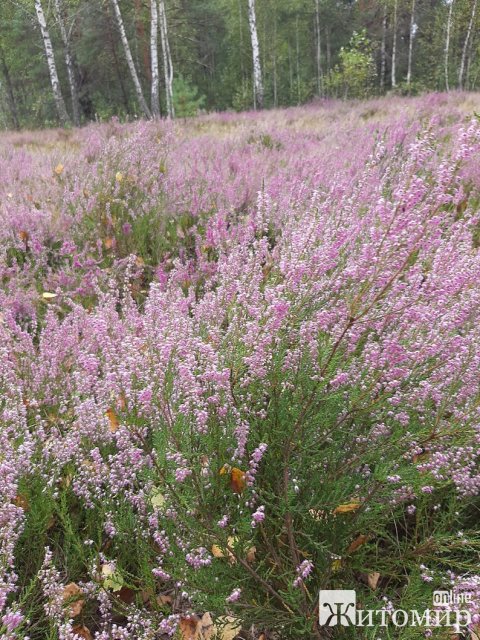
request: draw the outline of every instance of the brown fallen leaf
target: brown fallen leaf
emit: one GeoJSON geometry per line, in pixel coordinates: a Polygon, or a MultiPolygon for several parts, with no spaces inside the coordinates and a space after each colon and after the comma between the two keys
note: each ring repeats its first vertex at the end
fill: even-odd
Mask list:
{"type": "Polygon", "coordinates": [[[75,583],[71,582],[64,589],[62,595],[63,604],[69,608],[69,615],[73,618],[81,614],[85,602],[84,598],[80,596],[84,595],[80,587],[75,583]]]}
{"type": "Polygon", "coordinates": [[[116,241],[114,237],[113,237],[106,237],[104,241],[105,248],[108,250],[110,250],[115,247],[116,241]]]}
{"type": "Polygon", "coordinates": [[[21,494],[17,494],[14,499],[13,501],[14,505],[23,509],[23,511],[27,511],[29,508],[29,502],[27,498],[23,495],[21,494]]]}
{"type": "Polygon", "coordinates": [[[243,492],[246,486],[246,473],[239,468],[233,467],[231,471],[231,477],[230,484],[232,491],[239,494],[243,492]]]}
{"type": "Polygon", "coordinates": [[[83,625],[75,625],[72,629],[74,634],[84,639],[85,640],[93,640],[91,633],[87,627],[83,625]]]}
{"type": "Polygon", "coordinates": [[[376,590],[380,577],[381,577],[379,572],[374,572],[367,575],[367,583],[369,587],[373,590],[376,590]]]}
{"type": "Polygon", "coordinates": [[[159,605],[164,606],[170,606],[173,602],[173,597],[170,595],[159,595],[156,600],[159,605]]]}
{"type": "Polygon", "coordinates": [[[357,500],[353,500],[350,502],[345,504],[341,504],[336,507],[333,512],[333,514],[341,514],[353,512],[359,509],[362,503],[357,500]]]}
{"type": "Polygon", "coordinates": [[[480,640],[480,625],[477,624],[472,627],[470,631],[470,640],[480,640]]]}
{"type": "MultiPolygon", "coordinates": [[[[217,558],[227,558],[231,564],[236,564],[236,559],[232,552],[227,549],[223,550],[219,545],[213,544],[211,550],[213,556],[217,558]]],[[[230,548],[234,548],[237,542],[238,542],[238,538],[231,536],[227,537],[227,544],[230,548]]]]}
{"type": "Polygon", "coordinates": [[[349,546],[347,549],[347,553],[352,553],[368,541],[369,537],[368,535],[360,534],[349,546]]]}
{"type": "Polygon", "coordinates": [[[54,172],[57,176],[59,176],[63,173],[64,167],[64,165],[60,163],[55,167],[54,172]]]}
{"type": "Polygon", "coordinates": [[[195,615],[190,616],[182,616],[179,621],[178,629],[180,633],[181,640],[198,640],[197,630],[200,622],[200,618],[195,615]]]}

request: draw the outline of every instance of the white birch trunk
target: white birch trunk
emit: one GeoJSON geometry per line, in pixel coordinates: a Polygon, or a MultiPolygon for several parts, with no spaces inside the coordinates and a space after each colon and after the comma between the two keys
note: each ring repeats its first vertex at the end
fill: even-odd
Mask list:
{"type": "Polygon", "coordinates": [[[165,82],[166,95],[167,113],[169,118],[173,119],[175,116],[173,97],[173,74],[174,74],[168,35],[168,27],[166,17],[165,5],[164,0],[159,0],[159,14],[161,42],[162,46],[163,63],[165,82]]]}
{"type": "Polygon", "coordinates": [[[64,55],[68,78],[72,103],[73,121],[76,127],[80,125],[80,108],[77,88],[74,69],[73,58],[71,52],[69,39],[65,24],[63,17],[62,5],[61,0],[55,0],[54,5],[56,18],[59,25],[60,32],[64,49],[64,55]]]}
{"type": "Polygon", "coordinates": [[[445,47],[444,65],[445,81],[446,91],[449,92],[449,58],[450,38],[452,19],[453,12],[454,0],[450,0],[450,6],[448,15],[446,32],[445,47]]]}
{"type": "Polygon", "coordinates": [[[126,33],[119,5],[117,0],[111,0],[115,15],[120,36],[124,50],[125,56],[134,85],[138,102],[143,113],[146,118],[151,118],[151,113],[145,100],[140,82],[133,59],[126,33]]]}
{"type": "Polygon", "coordinates": [[[157,0],[151,0],[151,24],[150,41],[151,75],[151,111],[154,118],[160,118],[159,92],[159,74],[158,51],[158,11],[157,0]]]}
{"type": "Polygon", "coordinates": [[[41,2],[41,0],[35,0],[35,7],[37,18],[40,28],[45,50],[55,104],[59,119],[62,125],[69,124],[69,118],[61,90],[55,61],[53,48],[41,2]]]}
{"type": "Polygon", "coordinates": [[[386,43],[387,21],[387,5],[385,1],[384,8],[382,24],[382,32],[381,51],[380,74],[380,85],[382,92],[385,86],[386,72],[386,43]]]}
{"type": "Polygon", "coordinates": [[[256,22],[255,0],[248,0],[248,16],[250,33],[252,49],[253,65],[254,102],[254,108],[263,108],[264,98],[264,93],[262,75],[259,44],[256,22]]]}
{"type": "Polygon", "coordinates": [[[460,67],[458,77],[459,88],[462,89],[464,76],[465,66],[469,42],[471,37],[476,14],[477,4],[477,0],[474,0],[473,4],[469,23],[463,47],[460,67]]]}
{"type": "Polygon", "coordinates": [[[317,95],[320,96],[323,94],[323,72],[321,62],[321,40],[320,17],[320,4],[319,0],[315,0],[315,22],[316,44],[316,53],[317,87],[317,95]]]}
{"type": "Polygon", "coordinates": [[[415,34],[415,18],[416,0],[412,0],[410,21],[409,42],[408,60],[407,77],[406,82],[409,87],[411,83],[412,73],[413,45],[415,34]]]}
{"type": "Polygon", "coordinates": [[[394,88],[397,86],[396,79],[396,67],[397,45],[397,22],[398,4],[398,0],[395,0],[394,5],[393,33],[392,56],[391,82],[392,88],[394,88]]]}

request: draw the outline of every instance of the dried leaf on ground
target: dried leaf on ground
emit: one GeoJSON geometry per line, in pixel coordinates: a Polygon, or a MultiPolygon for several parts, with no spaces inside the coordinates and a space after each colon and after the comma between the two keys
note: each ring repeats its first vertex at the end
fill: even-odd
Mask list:
{"type": "Polygon", "coordinates": [[[380,577],[380,573],[378,572],[374,572],[367,575],[367,583],[369,587],[374,591],[377,587],[380,577]]]}
{"type": "Polygon", "coordinates": [[[335,514],[341,514],[353,512],[359,509],[362,503],[357,500],[353,500],[350,502],[345,504],[341,504],[336,507],[333,512],[335,514]]]}
{"type": "Polygon", "coordinates": [[[73,618],[81,614],[85,602],[84,598],[80,596],[84,595],[80,587],[75,583],[71,582],[64,589],[62,595],[63,604],[68,607],[69,611],[69,615],[73,618]]]}

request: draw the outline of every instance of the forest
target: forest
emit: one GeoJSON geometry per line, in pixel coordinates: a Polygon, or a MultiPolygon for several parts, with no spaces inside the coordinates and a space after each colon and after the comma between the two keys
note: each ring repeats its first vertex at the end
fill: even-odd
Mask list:
{"type": "Polygon", "coordinates": [[[115,116],[124,119],[192,116],[202,112],[255,109],[299,105],[317,98],[363,98],[387,93],[414,94],[426,91],[477,90],[480,68],[477,0],[2,0],[0,7],[0,125],[4,128],[30,128],[103,121],[115,116]]]}

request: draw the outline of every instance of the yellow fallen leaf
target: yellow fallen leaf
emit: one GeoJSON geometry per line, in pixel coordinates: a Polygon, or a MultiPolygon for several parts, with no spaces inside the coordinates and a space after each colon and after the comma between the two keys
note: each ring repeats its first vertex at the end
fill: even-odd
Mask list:
{"type": "Polygon", "coordinates": [[[64,169],[64,165],[60,163],[55,167],[54,172],[55,174],[59,176],[63,173],[64,169]]]}
{"type": "Polygon", "coordinates": [[[51,300],[57,297],[57,294],[50,292],[43,292],[42,294],[42,298],[45,300],[51,300]]]}
{"type": "Polygon", "coordinates": [[[333,512],[335,514],[341,514],[353,512],[359,509],[361,505],[362,504],[358,501],[354,500],[350,502],[345,504],[341,504],[336,507],[333,512]]]}
{"type": "Polygon", "coordinates": [[[159,489],[154,489],[150,498],[150,501],[153,507],[155,507],[159,509],[163,507],[165,504],[166,500],[164,496],[159,489]]]}
{"type": "Polygon", "coordinates": [[[109,428],[111,433],[115,433],[118,430],[119,426],[119,422],[115,412],[112,408],[109,408],[106,412],[109,422],[109,428]]]}
{"type": "Polygon", "coordinates": [[[344,562],[342,558],[339,557],[332,561],[331,568],[332,572],[335,573],[339,571],[340,571],[343,566],[344,562]]]}
{"type": "Polygon", "coordinates": [[[121,183],[123,180],[123,174],[121,172],[117,172],[115,177],[116,181],[116,182],[121,183]]]}
{"type": "MultiPolygon", "coordinates": [[[[235,564],[236,560],[235,556],[227,549],[223,550],[219,545],[213,543],[211,550],[213,556],[217,558],[227,558],[231,564],[235,564]]],[[[238,541],[238,537],[229,536],[227,540],[227,545],[233,549],[238,541]]]]}
{"type": "Polygon", "coordinates": [[[215,629],[216,635],[215,637],[219,640],[234,640],[241,630],[241,624],[239,620],[234,618],[230,616],[223,616],[216,619],[215,629]]]}

